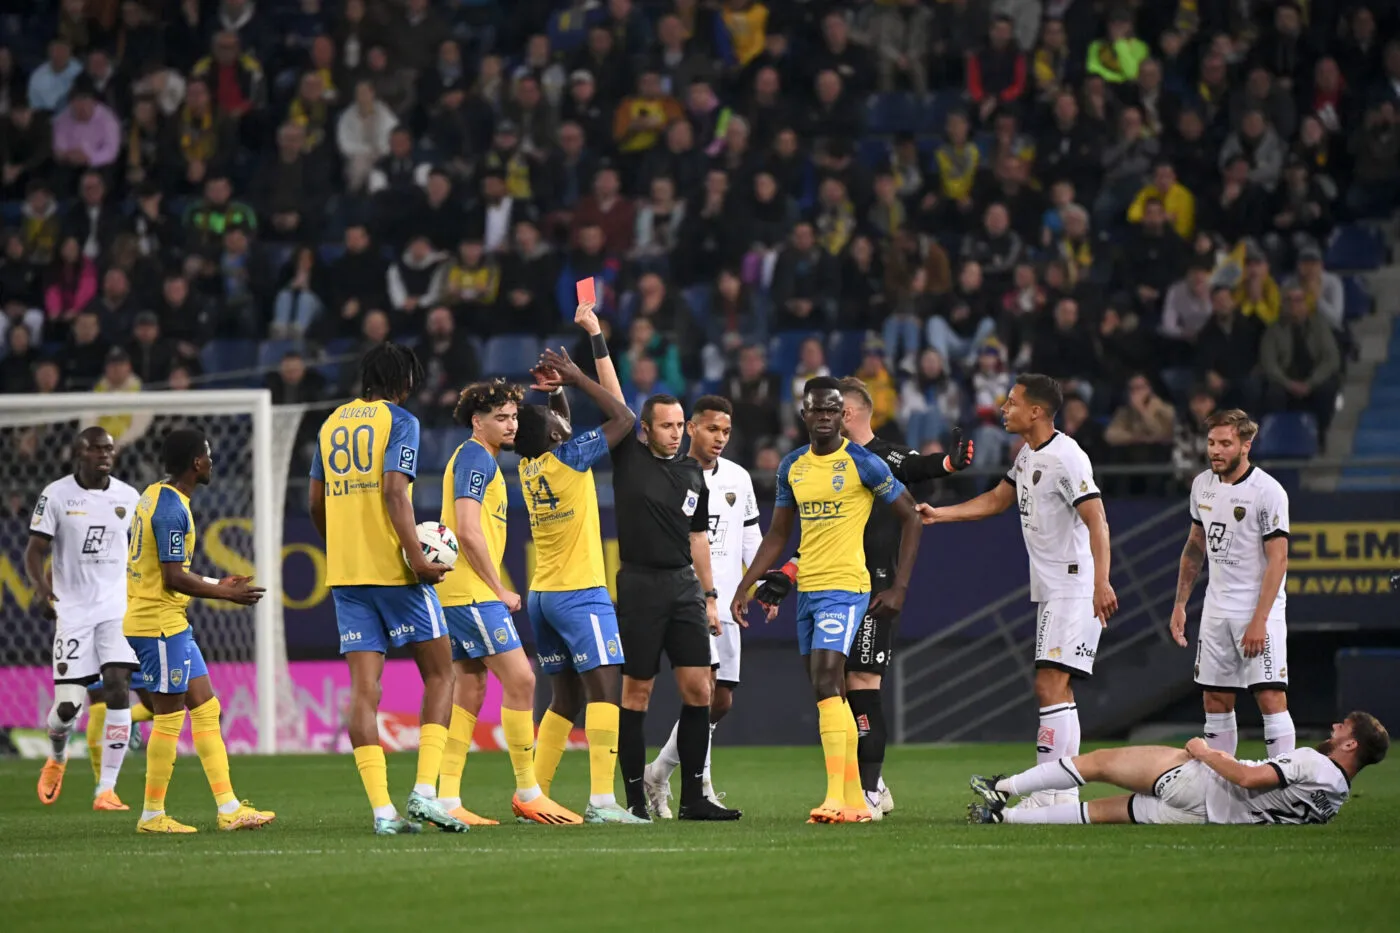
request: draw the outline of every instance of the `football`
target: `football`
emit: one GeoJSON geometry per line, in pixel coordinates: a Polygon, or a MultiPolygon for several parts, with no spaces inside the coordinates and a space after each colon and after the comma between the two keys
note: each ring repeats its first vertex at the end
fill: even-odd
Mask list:
{"type": "MultiPolygon", "coordinates": [[[[417,537],[424,555],[430,563],[451,568],[454,565],[459,553],[459,544],[452,530],[439,522],[425,521],[416,526],[417,537]]],[[[407,554],[404,559],[407,563],[407,554]]]]}

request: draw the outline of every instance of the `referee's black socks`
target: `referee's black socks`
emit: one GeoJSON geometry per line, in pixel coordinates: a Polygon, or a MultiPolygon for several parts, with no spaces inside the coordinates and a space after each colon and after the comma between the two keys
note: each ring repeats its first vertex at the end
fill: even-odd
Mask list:
{"type": "Polygon", "coordinates": [[[677,733],[677,746],[682,777],[681,788],[681,804],[693,803],[703,798],[703,783],[705,762],[710,740],[709,707],[683,705],[680,712],[677,733]]]}
{"type": "Polygon", "coordinates": [[[647,804],[644,787],[644,774],[646,762],[646,742],[644,732],[645,711],[630,710],[624,707],[619,710],[618,763],[624,779],[627,808],[637,814],[643,815],[647,813],[647,804]]]}
{"type": "Polygon", "coordinates": [[[861,785],[866,792],[877,791],[886,750],[887,732],[880,691],[872,689],[848,690],[847,698],[856,721],[859,735],[857,754],[861,785]]]}

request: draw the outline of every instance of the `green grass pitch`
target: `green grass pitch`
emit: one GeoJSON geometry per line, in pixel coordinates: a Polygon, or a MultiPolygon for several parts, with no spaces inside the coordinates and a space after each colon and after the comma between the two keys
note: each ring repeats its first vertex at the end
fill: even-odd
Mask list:
{"type": "MultiPolygon", "coordinates": [[[[817,748],[718,749],[715,768],[727,803],[747,811],[741,823],[559,828],[509,824],[453,835],[376,838],[353,763],[347,755],[233,759],[237,792],[278,813],[277,823],[257,832],[216,833],[212,801],[196,758],[180,758],[168,802],[171,814],[200,828],[196,837],[139,837],[134,813],[92,813],[89,762],[73,760],[61,801],[47,809],[34,796],[38,762],[0,761],[0,928],[8,933],[78,931],[381,931],[665,930],[1030,931],[1376,931],[1400,930],[1400,762],[1386,762],[1361,775],[1356,795],[1332,825],[1321,827],[1026,827],[964,825],[968,773],[1015,770],[1028,764],[1024,745],[893,749],[885,772],[898,802],[895,814],[878,824],[828,827],[803,823],[824,788],[817,748]]],[[[467,805],[486,815],[508,820],[509,759],[499,754],[473,754],[466,771],[467,805]]],[[[586,755],[569,753],[560,767],[556,798],[581,810],[586,793],[586,755]]],[[[118,790],[139,808],[144,759],[131,757],[118,790]]],[[[412,782],[413,756],[390,756],[391,787],[401,799],[412,782]]]]}

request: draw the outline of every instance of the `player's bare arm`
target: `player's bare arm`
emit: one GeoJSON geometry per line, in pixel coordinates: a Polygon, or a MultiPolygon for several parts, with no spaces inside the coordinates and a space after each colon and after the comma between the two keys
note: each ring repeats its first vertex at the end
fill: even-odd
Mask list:
{"type": "Polygon", "coordinates": [[[1277,536],[1263,541],[1266,563],[1257,604],[1243,637],[1241,646],[1243,657],[1252,658],[1264,653],[1267,621],[1287,570],[1288,560],[1288,537],[1277,536]]]}
{"type": "Polygon", "coordinates": [[[1002,481],[986,492],[968,501],[952,506],[934,508],[926,504],[918,504],[917,510],[924,525],[982,520],[1002,513],[1015,502],[1015,487],[1008,481],[1002,481]]]}
{"type": "Polygon", "coordinates": [[[1118,601],[1110,580],[1110,567],[1111,555],[1110,534],[1102,499],[1095,496],[1079,503],[1075,508],[1089,530],[1090,547],[1095,567],[1095,575],[1093,601],[1095,615],[1105,628],[1109,618],[1118,610],[1118,601]]]}
{"type": "Polygon", "coordinates": [[[469,497],[463,496],[455,500],[454,509],[460,549],[470,567],[512,613],[521,609],[521,596],[505,587],[491,559],[488,545],[481,527],[481,517],[482,503],[469,497]]]}
{"type": "Polygon", "coordinates": [[[1263,790],[1279,787],[1282,773],[1272,764],[1249,764],[1238,760],[1226,752],[1210,748],[1203,738],[1197,737],[1189,740],[1185,747],[1187,752],[1192,758],[1201,762],[1229,782],[1246,789],[1263,790]]]}
{"type": "Polygon", "coordinates": [[[890,588],[876,595],[870,602],[870,612],[894,615],[902,609],[919,547],[922,528],[922,523],[911,493],[906,489],[889,506],[901,523],[901,536],[894,583],[890,588]]]}
{"type": "Polygon", "coordinates": [[[1186,542],[1181,553],[1175,599],[1170,625],[1170,632],[1175,643],[1184,648],[1188,646],[1185,630],[1186,622],[1186,607],[1203,566],[1205,554],[1206,538],[1203,526],[1193,522],[1186,542]]]}
{"type": "Polygon", "coordinates": [[[613,360],[607,350],[606,340],[603,336],[601,326],[595,311],[595,302],[583,302],[576,308],[575,322],[580,325],[589,336],[593,348],[598,381],[606,392],[621,401],[624,397],[613,360]]]}
{"type": "Polygon", "coordinates": [[[250,576],[228,576],[216,582],[209,582],[208,578],[193,574],[184,569],[183,562],[161,562],[162,581],[166,588],[191,597],[223,600],[246,606],[256,604],[265,593],[265,589],[252,585],[250,576]]]}
{"type": "MultiPolygon", "coordinates": [[[[715,588],[708,535],[706,532],[692,532],[689,537],[690,551],[693,565],[703,591],[708,594],[713,593],[715,588]]],[[[717,597],[707,595],[705,599],[705,610],[710,632],[716,636],[721,634],[722,621],[718,610],[717,597]]]]}
{"type": "Polygon", "coordinates": [[[313,477],[310,481],[308,489],[308,509],[314,526],[323,541],[327,538],[325,485],[323,480],[313,477]]]}
{"type": "Polygon", "coordinates": [[[56,619],[56,611],[53,605],[57,600],[53,591],[50,577],[44,566],[52,548],[52,539],[45,535],[31,533],[25,548],[24,563],[27,575],[34,590],[34,597],[44,618],[51,620],[56,619]]]}
{"type": "Polygon", "coordinates": [[[744,619],[750,600],[749,592],[761,577],[776,565],[787,546],[796,516],[795,508],[788,506],[775,507],[769,530],[765,535],[751,564],[737,588],[731,607],[732,616],[737,620],[744,619]]]}
{"type": "Polygon", "coordinates": [[[409,477],[403,473],[386,471],[383,476],[382,497],[388,516],[409,563],[410,568],[422,583],[437,584],[451,568],[430,563],[423,554],[417,537],[416,520],[409,492],[409,477]]]}
{"type": "Polygon", "coordinates": [[[599,383],[588,377],[562,348],[557,352],[546,348],[541,357],[541,366],[552,371],[559,385],[573,386],[579,389],[600,407],[605,419],[600,428],[610,449],[632,435],[636,425],[636,416],[622,400],[621,393],[611,394],[599,383]]]}

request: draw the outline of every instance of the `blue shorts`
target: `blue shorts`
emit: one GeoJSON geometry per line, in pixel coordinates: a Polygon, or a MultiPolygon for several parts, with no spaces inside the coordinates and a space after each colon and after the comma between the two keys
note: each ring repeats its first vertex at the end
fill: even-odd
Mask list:
{"type": "Polygon", "coordinates": [[[603,666],[623,664],[624,658],[614,606],[605,586],[585,590],[529,592],[528,608],[535,634],[538,660],[545,673],[552,675],[571,670],[581,673],[603,666]]]}
{"type": "Polygon", "coordinates": [[[137,656],[140,666],[139,676],[131,686],[160,694],[185,694],[191,680],[208,675],[208,669],[191,627],[170,636],[146,637],[128,636],[128,641],[137,656]]]}
{"type": "Polygon", "coordinates": [[[522,647],[512,616],[504,604],[498,600],[464,605],[448,606],[443,608],[452,644],[453,660],[479,659],[505,653],[522,647]]]}
{"type": "Polygon", "coordinates": [[[448,634],[442,608],[434,587],[422,584],[395,586],[361,585],[331,587],[340,639],[340,652],[367,651],[385,654],[391,647],[401,647],[405,644],[430,641],[448,634]]]}
{"type": "Polygon", "coordinates": [[[832,650],[848,656],[856,632],[866,613],[870,599],[870,592],[858,593],[840,590],[799,592],[797,608],[797,621],[799,652],[805,656],[815,649],[832,650]]]}

